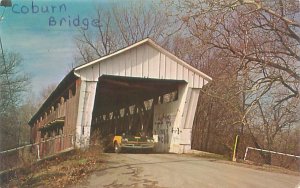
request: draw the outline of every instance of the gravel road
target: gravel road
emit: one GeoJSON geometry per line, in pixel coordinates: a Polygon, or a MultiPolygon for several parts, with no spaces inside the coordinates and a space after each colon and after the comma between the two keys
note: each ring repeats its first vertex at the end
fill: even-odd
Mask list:
{"type": "Polygon", "coordinates": [[[263,171],[220,162],[213,159],[208,159],[190,156],[191,155],[163,154],[108,154],[107,162],[103,168],[103,170],[98,171],[91,175],[85,182],[80,185],[76,185],[75,187],[98,187],[116,188],[139,187],[160,188],[164,187],[175,188],[189,188],[214,187],[231,188],[235,187],[268,188],[270,187],[275,188],[300,188],[300,177],[291,175],[263,171]]]}

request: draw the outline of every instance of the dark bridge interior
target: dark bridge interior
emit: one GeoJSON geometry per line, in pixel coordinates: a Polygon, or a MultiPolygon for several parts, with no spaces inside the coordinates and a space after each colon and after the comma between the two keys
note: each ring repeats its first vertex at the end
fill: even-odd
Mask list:
{"type": "Polygon", "coordinates": [[[97,129],[103,136],[111,134],[120,134],[124,132],[136,132],[141,130],[148,135],[152,135],[153,123],[153,105],[159,103],[164,103],[177,100],[177,92],[179,84],[185,84],[185,81],[141,78],[114,76],[108,76],[106,75],[99,78],[96,91],[95,99],[92,122],[92,135],[97,129]]]}

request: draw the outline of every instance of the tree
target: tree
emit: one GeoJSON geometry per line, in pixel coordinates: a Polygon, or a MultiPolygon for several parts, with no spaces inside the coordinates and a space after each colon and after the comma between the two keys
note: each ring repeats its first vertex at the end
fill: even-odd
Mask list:
{"type": "Polygon", "coordinates": [[[228,1],[215,1],[207,0],[198,2],[190,0],[184,3],[180,3],[175,1],[171,1],[178,10],[176,16],[188,30],[191,35],[198,40],[199,44],[205,45],[208,53],[212,50],[221,50],[224,56],[235,62],[240,66],[240,69],[246,69],[256,71],[258,79],[253,80],[252,88],[262,85],[268,85],[269,89],[274,83],[280,83],[290,92],[280,98],[278,103],[294,97],[299,97],[299,87],[298,85],[300,80],[299,69],[300,52],[299,51],[300,36],[298,32],[300,28],[299,19],[296,21],[299,5],[295,0],[284,1],[278,0],[273,2],[267,1],[254,1],[250,0],[228,1]]]}
{"type": "Polygon", "coordinates": [[[38,101],[36,101],[36,97],[32,96],[35,95],[31,92],[27,91],[25,95],[23,95],[25,99],[19,107],[18,110],[18,118],[21,123],[21,127],[18,128],[19,134],[19,141],[20,145],[22,145],[27,144],[31,142],[31,129],[29,125],[28,126],[28,122],[36,112],[40,106],[38,101]]]}
{"type": "Polygon", "coordinates": [[[106,10],[98,9],[96,13],[97,17],[100,21],[99,27],[95,30],[91,31],[86,31],[82,30],[76,39],[76,43],[80,54],[76,59],[79,63],[86,63],[114,52],[117,50],[130,45],[148,37],[156,41],[163,41],[163,33],[167,28],[167,20],[166,18],[157,7],[151,4],[145,4],[141,2],[130,6],[121,7],[115,6],[110,9],[112,10],[106,10]]]}
{"type": "Polygon", "coordinates": [[[42,105],[45,101],[51,94],[55,89],[57,86],[57,84],[55,83],[51,83],[53,84],[50,84],[42,88],[41,92],[40,90],[39,102],[38,100],[37,105],[38,107],[42,105]]]}
{"type": "Polygon", "coordinates": [[[19,127],[23,122],[20,121],[19,117],[17,112],[23,100],[23,96],[25,92],[28,88],[30,81],[29,76],[21,71],[21,62],[22,60],[19,54],[14,53],[10,53],[2,53],[2,57],[0,59],[0,112],[0,123],[1,135],[0,148],[5,149],[17,146],[18,144],[18,131],[19,127]]]}
{"type": "MultiPolygon", "coordinates": [[[[248,120],[249,119],[251,123],[248,124],[249,128],[252,132],[251,134],[255,135],[255,142],[261,147],[270,150],[292,153],[298,155],[299,153],[294,148],[286,149],[296,143],[288,142],[289,137],[283,136],[287,134],[291,136],[289,132],[296,130],[297,125],[300,121],[299,108],[300,110],[300,101],[298,98],[294,98],[289,101],[286,101],[274,106],[274,102],[275,104],[278,96],[280,98],[281,93],[279,89],[276,94],[264,96],[264,98],[259,100],[257,105],[249,114],[248,120]],[[285,143],[285,147],[282,147],[281,141],[285,143]]],[[[271,153],[264,153],[262,156],[267,164],[271,164],[271,153]]]]}
{"type": "MultiPolygon", "coordinates": [[[[183,41],[188,40],[188,48],[181,49],[182,42],[174,43],[179,45],[177,54],[182,54],[182,58],[194,64],[200,63],[207,73],[213,77],[213,82],[204,91],[208,101],[219,101],[219,108],[212,111],[222,112],[222,104],[236,116],[228,116],[228,112],[222,113],[228,118],[226,122],[231,126],[240,125],[234,129],[246,137],[245,145],[254,145],[260,148],[266,147],[271,148],[276,148],[273,143],[282,132],[289,125],[295,124],[296,120],[292,120],[296,107],[300,103],[295,103],[299,98],[299,67],[300,45],[298,5],[297,1],[255,1],[247,0],[218,1],[206,0],[202,1],[188,0],[184,2],[172,0],[165,4],[172,14],[172,19],[177,21],[183,41]],[[268,133],[259,131],[267,122],[263,120],[266,115],[272,120],[272,124],[273,136],[269,137],[269,141],[260,139],[262,133],[265,137],[268,133]],[[275,119],[279,114],[283,115],[281,120],[275,119]],[[225,69],[229,73],[224,75],[225,69]],[[190,55],[185,55],[187,50],[190,55]],[[297,104],[296,106],[290,104],[297,104]]],[[[200,104],[204,112],[209,113],[212,103],[200,104]]],[[[218,119],[212,118],[209,124],[216,126],[223,124],[218,119]]],[[[201,125],[209,119],[200,119],[201,125]]],[[[218,105],[214,102],[213,105],[218,105]]]]}

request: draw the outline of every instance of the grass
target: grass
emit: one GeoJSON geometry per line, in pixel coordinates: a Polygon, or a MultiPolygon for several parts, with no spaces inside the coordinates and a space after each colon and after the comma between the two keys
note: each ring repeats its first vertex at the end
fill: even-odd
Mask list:
{"type": "Polygon", "coordinates": [[[40,162],[30,167],[30,170],[22,171],[18,172],[15,177],[12,178],[7,182],[0,187],[28,187],[32,188],[37,187],[65,187],[74,184],[78,183],[84,180],[86,176],[95,171],[101,168],[105,161],[105,156],[98,147],[92,147],[84,151],[80,150],[75,150],[67,153],[63,155],[54,157],[40,162]]]}
{"type": "Polygon", "coordinates": [[[273,172],[291,175],[300,176],[300,172],[299,171],[297,172],[280,167],[271,165],[262,164],[249,161],[239,160],[236,161],[238,162],[232,162],[231,159],[225,156],[217,154],[206,152],[193,150],[193,151],[188,154],[189,155],[191,155],[195,157],[203,158],[211,160],[212,162],[216,162],[233,165],[239,166],[252,169],[265,171],[269,172],[273,172]]]}
{"type": "Polygon", "coordinates": [[[228,161],[229,159],[229,158],[222,155],[217,154],[213,153],[205,152],[203,151],[193,150],[189,153],[187,154],[190,155],[197,157],[209,159],[219,160],[223,160],[228,161]]]}

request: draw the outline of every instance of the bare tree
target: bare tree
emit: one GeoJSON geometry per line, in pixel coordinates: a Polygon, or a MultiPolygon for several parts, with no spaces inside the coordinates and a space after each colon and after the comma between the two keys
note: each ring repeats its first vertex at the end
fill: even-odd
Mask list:
{"type": "Polygon", "coordinates": [[[119,46],[117,35],[114,29],[113,17],[111,12],[106,10],[98,9],[96,13],[97,13],[97,18],[100,22],[97,27],[96,31],[86,31],[82,30],[76,39],[76,43],[80,54],[80,56],[76,58],[81,62],[78,63],[86,63],[111,53],[115,51],[119,46]]]}
{"type": "MultiPolygon", "coordinates": [[[[269,150],[273,150],[297,154],[295,150],[286,151],[287,146],[294,143],[288,143],[288,137],[283,137],[283,135],[295,129],[300,120],[299,110],[300,108],[300,99],[294,98],[279,105],[275,105],[278,97],[280,98],[281,93],[279,88],[278,93],[271,95],[273,96],[267,95],[258,101],[258,105],[248,114],[249,124],[248,124],[250,132],[253,136],[254,142],[258,144],[260,147],[265,148],[269,150]],[[286,142],[286,147],[282,149],[280,142],[286,142]]],[[[266,163],[271,164],[271,153],[264,153],[263,157],[266,163]]]]}
{"type": "Polygon", "coordinates": [[[50,84],[42,88],[42,91],[41,89],[39,96],[40,94],[39,98],[40,98],[38,102],[37,101],[37,106],[41,106],[44,101],[48,98],[55,89],[57,86],[57,84],[55,83],[51,83],[53,84],[50,84]]]}
{"type": "Polygon", "coordinates": [[[29,91],[24,95],[25,100],[20,106],[18,109],[18,118],[20,122],[20,124],[18,128],[19,140],[20,145],[24,145],[27,144],[32,141],[31,138],[31,129],[29,125],[28,126],[28,122],[36,112],[40,106],[39,103],[40,102],[35,99],[38,97],[33,97],[36,95],[29,91]]]}
{"type": "Polygon", "coordinates": [[[208,0],[202,1],[196,1],[190,0],[183,3],[171,1],[176,7],[179,10],[176,15],[188,29],[190,34],[196,38],[200,44],[207,46],[207,52],[213,49],[222,51],[224,57],[229,58],[239,64],[240,68],[254,69],[259,75],[258,79],[253,80],[252,86],[257,88],[257,85],[267,85],[271,86],[275,83],[280,83],[290,92],[279,99],[278,103],[293,97],[299,97],[299,87],[294,83],[299,83],[300,79],[299,72],[299,62],[300,58],[299,51],[300,36],[298,32],[300,28],[299,20],[295,20],[299,9],[299,4],[295,1],[255,1],[251,0],[245,1],[212,1],[208,0]]]}
{"type": "MultiPolygon", "coordinates": [[[[181,1],[171,0],[166,4],[172,14],[173,19],[179,22],[181,39],[174,43],[175,53],[195,66],[200,67],[215,80],[202,92],[208,102],[199,104],[199,119],[201,126],[194,126],[201,132],[213,132],[214,128],[219,127],[212,140],[217,139],[222,135],[227,136],[225,129],[234,127],[233,131],[244,136],[242,140],[244,145],[253,145],[260,148],[277,148],[278,140],[283,134],[287,128],[295,124],[295,109],[299,109],[299,103],[294,102],[299,100],[299,64],[299,43],[299,4],[295,1],[253,1],[249,0],[215,1],[208,0],[200,1],[193,0],[181,1]],[[213,112],[218,112],[212,119],[200,113],[208,113],[213,106],[213,112]],[[266,124],[270,124],[271,132],[263,131],[266,124]],[[204,130],[203,127],[208,127],[205,122],[213,126],[204,130]],[[262,136],[269,139],[261,140],[262,136]],[[231,112],[221,110],[225,108],[231,112]],[[222,116],[218,117],[220,111],[222,116]],[[226,122],[225,126],[222,122],[226,122]]],[[[223,143],[228,142],[223,139],[223,143]]],[[[296,129],[288,129],[293,131],[296,129]]]]}
{"type": "Polygon", "coordinates": [[[147,5],[141,2],[129,6],[121,7],[115,6],[110,9],[112,10],[105,10],[99,9],[96,11],[97,19],[101,21],[96,30],[88,31],[82,30],[76,38],[76,42],[80,55],[75,59],[80,63],[86,63],[114,52],[119,49],[130,45],[148,37],[158,41],[163,41],[163,32],[167,27],[167,19],[159,10],[156,6],[147,4],[147,5]]]}
{"type": "Polygon", "coordinates": [[[28,83],[29,79],[28,75],[24,74],[21,70],[20,68],[22,59],[21,59],[20,55],[13,53],[5,53],[7,54],[3,54],[3,56],[0,60],[0,83],[1,87],[0,94],[0,107],[1,109],[0,114],[4,113],[11,107],[15,107],[22,99],[22,98],[21,94],[26,91],[28,87],[28,83]]]}
{"type": "Polygon", "coordinates": [[[167,20],[163,13],[161,13],[159,8],[154,5],[147,5],[142,2],[127,8],[114,7],[112,8],[114,18],[117,24],[118,32],[122,40],[123,46],[128,46],[139,41],[140,40],[146,38],[151,38],[156,41],[163,40],[162,36],[166,28],[167,20]]]}
{"type": "Polygon", "coordinates": [[[18,115],[17,111],[23,101],[23,97],[25,92],[28,88],[30,81],[29,76],[25,74],[21,70],[21,58],[18,54],[12,53],[2,53],[2,57],[0,59],[0,120],[0,134],[1,132],[0,148],[3,149],[14,147],[18,144],[18,133],[16,130],[21,123],[18,115]]]}

